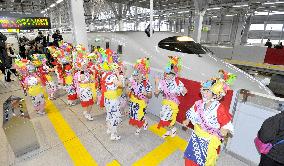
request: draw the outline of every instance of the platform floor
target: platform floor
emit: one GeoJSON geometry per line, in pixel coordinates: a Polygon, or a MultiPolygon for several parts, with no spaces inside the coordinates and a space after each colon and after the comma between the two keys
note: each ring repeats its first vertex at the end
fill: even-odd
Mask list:
{"type": "MultiPolygon", "coordinates": [[[[10,95],[14,95],[24,97],[27,102],[28,111],[35,129],[36,134],[40,144],[40,148],[32,152],[30,152],[18,158],[15,157],[13,152],[8,143],[2,128],[0,130],[0,165],[35,166],[59,166],[82,165],[121,165],[125,166],[132,165],[164,165],[179,166],[184,165],[183,154],[183,150],[186,146],[186,141],[190,135],[190,131],[185,132],[178,128],[178,136],[174,138],[162,139],[160,136],[164,130],[157,130],[155,126],[159,118],[152,115],[147,115],[150,126],[148,131],[141,131],[140,137],[135,135],[135,129],[127,124],[128,121],[126,117],[123,118],[123,124],[119,128],[119,133],[123,139],[115,142],[111,141],[105,131],[105,113],[94,108],[92,113],[95,121],[88,121],[83,117],[81,105],[70,107],[66,104],[66,98],[64,91],[60,91],[59,97],[56,101],[47,101],[47,115],[41,116],[36,114],[32,109],[30,101],[23,94],[22,90],[16,81],[11,83],[4,83],[2,79],[0,82],[0,104],[2,108],[3,103],[10,95]]],[[[218,166],[245,166],[246,164],[223,152],[218,160],[218,166]]],[[[2,109],[0,109],[1,118],[2,120],[2,109]]]]}

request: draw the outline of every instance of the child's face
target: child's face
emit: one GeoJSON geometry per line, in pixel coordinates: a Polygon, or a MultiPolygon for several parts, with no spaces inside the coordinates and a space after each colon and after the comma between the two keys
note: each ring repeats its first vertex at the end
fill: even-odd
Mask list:
{"type": "Polygon", "coordinates": [[[202,97],[203,101],[207,101],[213,99],[213,95],[214,96],[212,92],[208,89],[202,89],[201,92],[202,97]]]}

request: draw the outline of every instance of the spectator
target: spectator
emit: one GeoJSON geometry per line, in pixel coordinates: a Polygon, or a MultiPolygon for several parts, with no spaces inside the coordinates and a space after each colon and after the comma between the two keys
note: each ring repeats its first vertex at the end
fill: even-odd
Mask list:
{"type": "Polygon", "coordinates": [[[53,40],[54,38],[53,44],[54,46],[59,47],[59,41],[63,40],[62,35],[60,35],[60,31],[59,30],[55,30],[57,31],[52,35],[53,40]]]}
{"type": "Polygon", "coordinates": [[[11,81],[11,76],[12,72],[16,77],[17,75],[16,76],[16,71],[14,68],[13,70],[13,66],[14,58],[16,58],[15,52],[14,51],[13,44],[6,44],[6,55],[7,53],[6,59],[5,74],[5,80],[8,82],[14,81],[12,79],[11,81]]]}
{"type": "Polygon", "coordinates": [[[46,37],[43,35],[41,31],[40,32],[39,30],[38,35],[35,39],[35,42],[38,44],[40,44],[44,47],[48,46],[47,45],[46,37]]]}
{"type": "Polygon", "coordinates": [[[279,142],[284,139],[284,112],[282,112],[278,114],[265,120],[262,125],[260,130],[258,132],[258,137],[262,143],[271,143],[273,146],[270,151],[266,154],[261,154],[261,160],[259,164],[259,166],[283,166],[284,164],[284,142],[279,142]]]}
{"type": "Polygon", "coordinates": [[[7,37],[3,34],[0,32],[0,69],[4,75],[5,71],[5,59],[6,61],[5,57],[6,53],[5,46],[5,42],[7,39],[7,37]]]}
{"type": "Polygon", "coordinates": [[[283,49],[282,41],[281,43],[280,41],[278,45],[277,46],[276,44],[274,48],[279,49],[283,49]]]}
{"type": "Polygon", "coordinates": [[[272,48],[272,42],[271,44],[270,40],[269,38],[265,44],[265,46],[268,46],[268,48],[272,48]]]}
{"type": "Polygon", "coordinates": [[[29,39],[28,39],[24,36],[23,36],[19,38],[19,53],[20,57],[26,59],[27,57],[26,50],[26,46],[29,41],[29,39]]]}

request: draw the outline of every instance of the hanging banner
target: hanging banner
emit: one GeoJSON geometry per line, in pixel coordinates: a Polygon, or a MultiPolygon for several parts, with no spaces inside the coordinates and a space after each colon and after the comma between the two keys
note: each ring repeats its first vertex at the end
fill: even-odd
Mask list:
{"type": "Polygon", "coordinates": [[[50,19],[49,17],[25,17],[21,18],[7,17],[0,17],[0,29],[19,29],[23,30],[34,29],[49,29],[51,28],[50,19]]]}

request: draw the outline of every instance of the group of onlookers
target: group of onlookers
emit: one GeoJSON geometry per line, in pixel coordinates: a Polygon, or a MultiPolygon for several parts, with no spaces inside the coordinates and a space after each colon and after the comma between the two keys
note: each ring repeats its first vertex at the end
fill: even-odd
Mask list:
{"type": "MultiPolygon", "coordinates": [[[[271,41],[270,40],[269,38],[265,44],[265,46],[269,47],[267,48],[272,48],[272,46],[273,46],[271,41]]],[[[274,48],[279,49],[283,49],[283,46],[282,42],[280,42],[276,45],[274,45],[274,48]]]]}
{"type": "Polygon", "coordinates": [[[19,37],[18,41],[19,43],[19,53],[18,55],[15,53],[15,49],[13,44],[9,43],[7,43],[7,38],[4,34],[0,32],[0,69],[5,76],[5,81],[7,82],[11,82],[11,75],[12,73],[16,73],[14,69],[13,68],[13,59],[17,57],[19,55],[22,58],[31,60],[32,55],[35,54],[47,54],[48,59],[52,56],[48,56],[47,47],[53,45],[58,47],[61,40],[63,40],[62,35],[61,35],[59,30],[55,30],[57,31],[52,35],[53,41],[54,42],[49,42],[49,35],[45,36],[43,34],[40,30],[37,36],[32,40],[28,39],[27,37],[23,35],[24,36],[19,37]]]}

